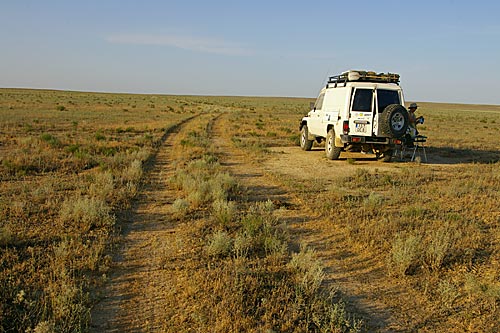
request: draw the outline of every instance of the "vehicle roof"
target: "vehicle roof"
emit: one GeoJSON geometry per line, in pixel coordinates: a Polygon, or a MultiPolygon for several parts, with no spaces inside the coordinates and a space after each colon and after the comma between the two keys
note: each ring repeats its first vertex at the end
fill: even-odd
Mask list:
{"type": "Polygon", "coordinates": [[[355,87],[368,88],[379,89],[398,90],[402,90],[400,86],[396,84],[392,83],[386,83],[364,82],[345,82],[347,83],[334,84],[330,83],[325,86],[322,90],[322,91],[347,87],[355,87]]]}

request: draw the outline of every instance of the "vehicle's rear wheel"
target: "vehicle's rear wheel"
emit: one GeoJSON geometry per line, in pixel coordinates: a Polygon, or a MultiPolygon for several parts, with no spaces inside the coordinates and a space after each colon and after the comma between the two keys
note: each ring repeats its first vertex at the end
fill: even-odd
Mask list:
{"type": "Polygon", "coordinates": [[[312,147],[314,140],[309,140],[308,135],[308,129],[307,125],[303,125],[302,130],[301,128],[300,147],[305,151],[310,151],[312,147]]]}
{"type": "Polygon", "coordinates": [[[331,160],[337,160],[339,157],[342,150],[342,148],[340,147],[336,147],[335,144],[335,133],[333,128],[332,128],[328,131],[326,139],[325,146],[326,157],[331,160]]]}
{"type": "Polygon", "coordinates": [[[380,116],[380,127],[382,134],[390,137],[397,138],[401,137],[406,134],[409,124],[409,116],[407,111],[403,105],[397,104],[389,104],[384,110],[380,116]]]}

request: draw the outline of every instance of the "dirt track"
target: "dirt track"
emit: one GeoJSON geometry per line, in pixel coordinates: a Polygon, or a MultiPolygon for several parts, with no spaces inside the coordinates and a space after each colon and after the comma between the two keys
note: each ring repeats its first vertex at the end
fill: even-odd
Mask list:
{"type": "MultiPolygon", "coordinates": [[[[282,207],[280,218],[287,222],[291,230],[293,242],[292,247],[298,248],[299,244],[306,244],[316,250],[325,267],[327,284],[338,286],[350,309],[363,317],[367,330],[385,332],[404,331],[412,327],[411,319],[412,296],[396,285],[387,284],[382,260],[360,249],[353,249],[346,246],[345,235],[346,231],[310,210],[307,203],[302,200],[299,193],[289,188],[278,180],[280,175],[302,179],[317,179],[325,174],[329,177],[345,176],[360,167],[396,171],[400,164],[386,164],[369,158],[358,159],[354,166],[342,161],[328,161],[324,159],[322,150],[316,149],[311,152],[303,152],[297,147],[283,147],[272,149],[272,153],[259,165],[248,154],[234,147],[222,129],[226,120],[223,116],[215,119],[210,134],[221,155],[221,163],[247,191],[245,200],[252,201],[272,200],[278,207],[282,207]],[[386,304],[400,304],[397,308],[391,308],[386,304]],[[320,164],[318,172],[314,172],[314,167],[320,164]],[[344,167],[338,168],[339,162],[344,167]]],[[[189,275],[189,263],[184,264],[184,270],[176,268],[173,263],[181,248],[175,245],[183,241],[183,234],[189,232],[186,227],[171,216],[169,209],[176,197],[176,192],[168,186],[168,177],[174,173],[172,148],[179,140],[178,133],[189,129],[189,121],[166,135],[145,181],[145,185],[135,201],[130,211],[120,222],[123,239],[113,261],[112,271],[101,301],[92,312],[91,332],[129,332],[162,331],[169,326],[169,319],[186,310],[180,298],[174,305],[172,295],[177,292],[176,282],[189,275]]]]}
{"type": "Polygon", "coordinates": [[[170,307],[174,308],[176,304],[164,304],[165,293],[171,293],[174,288],[175,277],[170,270],[163,269],[165,259],[172,250],[172,246],[178,241],[176,235],[177,222],[170,216],[169,207],[175,199],[176,192],[168,188],[168,179],[174,171],[172,164],[172,147],[176,140],[177,134],[189,124],[189,120],[166,133],[157,154],[152,158],[149,172],[140,193],[133,203],[132,207],[128,213],[123,215],[119,225],[122,229],[122,239],[119,246],[118,252],[113,259],[112,271],[101,301],[92,311],[91,332],[131,332],[160,331],[164,324],[165,313],[164,309],[170,307]]]}

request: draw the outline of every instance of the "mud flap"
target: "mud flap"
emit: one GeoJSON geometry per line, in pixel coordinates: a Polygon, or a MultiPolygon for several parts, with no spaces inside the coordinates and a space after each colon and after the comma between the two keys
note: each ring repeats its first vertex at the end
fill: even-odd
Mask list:
{"type": "Polygon", "coordinates": [[[342,141],[340,137],[335,137],[335,146],[338,147],[344,147],[344,143],[342,141]]]}

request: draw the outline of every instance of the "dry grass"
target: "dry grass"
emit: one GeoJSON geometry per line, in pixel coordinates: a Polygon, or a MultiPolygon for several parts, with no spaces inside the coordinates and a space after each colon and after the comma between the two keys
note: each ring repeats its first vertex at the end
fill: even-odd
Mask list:
{"type": "MultiPolygon", "coordinates": [[[[104,254],[112,239],[116,213],[127,206],[140,188],[141,176],[167,128],[195,113],[231,111],[231,135],[236,146],[247,150],[255,162],[269,158],[271,146],[292,146],[298,142],[298,121],[308,108],[309,100],[301,99],[125,95],[0,89],[0,256],[2,260],[0,275],[0,331],[64,332],[86,330],[93,289],[100,286],[108,269],[104,254]]],[[[387,283],[401,286],[422,304],[413,315],[428,330],[494,332],[499,325],[498,308],[500,301],[500,214],[498,210],[500,179],[500,156],[498,143],[500,112],[499,106],[482,106],[420,103],[419,112],[427,119],[420,133],[429,136],[427,154],[450,164],[445,168],[422,163],[396,165],[391,172],[364,168],[362,164],[350,160],[344,166],[355,168],[355,172],[339,179],[308,181],[281,178],[284,186],[308,202],[335,226],[346,231],[345,247],[368,252],[386,263],[387,283]]],[[[237,200],[240,190],[236,181],[221,166],[213,153],[209,133],[211,115],[207,114],[182,139],[182,143],[174,148],[178,171],[171,181],[180,191],[172,208],[174,216],[191,227],[185,246],[193,246],[194,271],[186,271],[185,300],[198,299],[201,305],[190,318],[175,317],[164,330],[174,332],[196,329],[200,331],[255,331],[318,332],[359,330],[359,322],[349,320],[350,315],[335,295],[320,288],[324,272],[311,249],[293,255],[288,252],[289,235],[269,203],[246,204],[237,200]]]]}
{"type": "MultiPolygon", "coordinates": [[[[420,103],[419,113],[425,116],[426,122],[420,129],[421,134],[428,136],[427,153],[435,162],[449,164],[441,167],[435,167],[426,163],[396,164],[390,171],[365,168],[348,157],[347,162],[354,171],[345,177],[302,180],[280,175],[280,170],[276,171],[277,177],[290,191],[296,193],[331,222],[330,228],[342,226],[349,237],[342,246],[360,251],[366,251],[386,262],[388,284],[404,285],[424,306],[415,311],[428,329],[446,331],[465,331],[473,327],[477,331],[492,332],[500,325],[498,314],[500,282],[500,213],[498,209],[500,178],[500,147],[498,143],[500,116],[500,106],[420,103]]],[[[265,135],[264,131],[277,132],[284,128],[294,128],[301,115],[276,105],[271,113],[268,105],[261,109],[257,106],[255,115],[245,112],[241,114],[238,122],[239,128],[232,132],[238,145],[245,148],[244,142],[251,142],[247,148],[251,157],[255,156],[255,147],[279,146],[283,142],[265,135]],[[279,125],[272,119],[280,119],[279,125]]],[[[282,140],[286,136],[280,132],[279,136],[282,140]]],[[[308,109],[304,104],[303,113],[308,109]]]]}
{"type": "Polygon", "coordinates": [[[0,188],[0,255],[2,266],[0,273],[0,331],[16,331],[57,332],[84,331],[88,324],[91,302],[90,291],[101,283],[101,276],[107,272],[107,262],[104,258],[104,253],[114,231],[115,212],[129,205],[130,199],[136,194],[143,172],[143,165],[151,155],[167,128],[191,114],[190,108],[181,98],[172,97],[0,89],[0,177],[2,184],[0,188]],[[151,108],[152,100],[157,107],[151,108]]]}
{"type": "MultiPolygon", "coordinates": [[[[172,317],[164,331],[174,332],[190,330],[224,332],[230,331],[247,332],[277,331],[292,332],[306,332],[359,331],[362,322],[352,319],[334,291],[324,292],[320,287],[323,281],[323,269],[312,251],[304,250],[296,254],[289,253],[289,239],[286,225],[276,216],[274,204],[270,201],[250,203],[243,200],[244,194],[233,177],[224,171],[210,142],[209,125],[203,126],[204,119],[199,119],[199,130],[189,132],[181,139],[183,152],[175,162],[178,166],[176,174],[170,179],[170,183],[179,190],[179,197],[172,207],[174,215],[178,217],[176,203],[180,200],[190,204],[188,212],[182,216],[181,223],[191,226],[185,231],[179,244],[185,245],[176,253],[190,253],[182,258],[183,262],[192,263],[192,268],[171,268],[181,276],[175,279],[181,284],[175,287],[186,291],[183,299],[197,298],[196,306],[190,303],[181,306],[180,312],[191,314],[189,318],[172,317]],[[192,192],[199,193],[197,204],[192,201],[192,192]],[[183,269],[190,279],[184,280],[178,269],[183,269]],[[203,154],[198,153],[200,145],[204,147],[203,154]],[[198,243],[200,239],[205,239],[203,244],[198,243]]],[[[173,294],[167,303],[179,302],[173,294]]]]}

